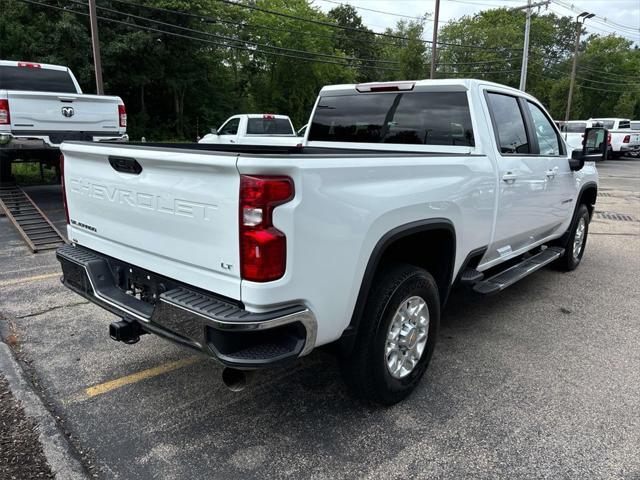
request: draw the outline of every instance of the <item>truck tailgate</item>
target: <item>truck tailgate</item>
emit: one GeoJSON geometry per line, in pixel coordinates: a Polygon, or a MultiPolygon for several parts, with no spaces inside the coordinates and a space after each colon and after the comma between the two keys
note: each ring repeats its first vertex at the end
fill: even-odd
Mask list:
{"type": "Polygon", "coordinates": [[[236,166],[237,154],[190,152],[185,150],[66,142],[61,147],[64,157],[64,179],[70,222],[67,233],[73,242],[156,273],[235,299],[240,299],[238,211],[239,175],[236,166]]]}
{"type": "Polygon", "coordinates": [[[14,131],[79,131],[111,133],[118,132],[119,126],[118,105],[119,101],[117,97],[64,93],[59,93],[24,91],[8,91],[8,96],[11,114],[11,126],[14,131]]]}

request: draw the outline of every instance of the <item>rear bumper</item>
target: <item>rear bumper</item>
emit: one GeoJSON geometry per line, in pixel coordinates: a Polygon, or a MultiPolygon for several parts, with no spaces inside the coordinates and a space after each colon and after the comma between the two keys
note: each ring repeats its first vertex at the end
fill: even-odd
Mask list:
{"type": "Polygon", "coordinates": [[[61,143],[65,141],[79,140],[101,142],[126,142],[129,138],[126,133],[110,132],[5,132],[0,132],[0,149],[17,150],[31,150],[58,149],[61,143]]]}
{"type": "Polygon", "coordinates": [[[315,317],[309,309],[301,305],[294,305],[267,312],[255,313],[246,311],[241,304],[155,274],[79,246],[67,245],[57,249],[57,257],[61,264],[63,272],[63,284],[90,301],[131,322],[135,322],[146,332],[153,333],[214,358],[225,365],[237,368],[262,368],[294,359],[310,352],[315,344],[317,328],[315,317]],[[119,286],[124,284],[137,286],[138,298],[119,286]]]}
{"type": "Polygon", "coordinates": [[[622,144],[620,148],[620,152],[625,153],[636,153],[640,152],[640,144],[622,144]]]}

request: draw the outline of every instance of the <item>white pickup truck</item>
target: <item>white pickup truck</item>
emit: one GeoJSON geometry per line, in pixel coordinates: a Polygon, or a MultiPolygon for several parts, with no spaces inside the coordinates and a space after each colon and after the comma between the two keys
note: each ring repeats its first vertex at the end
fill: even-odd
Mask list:
{"type": "Polygon", "coordinates": [[[199,142],[205,144],[223,144],[256,145],[295,146],[302,144],[303,138],[296,135],[290,118],[284,115],[266,114],[242,114],[229,117],[219,129],[212,129],[212,132],[204,136],[199,142]]]}
{"type": "Polygon", "coordinates": [[[581,261],[598,190],[595,161],[604,155],[606,130],[589,128],[584,149],[569,153],[555,124],[536,99],[521,91],[494,83],[463,79],[329,86],[321,89],[301,148],[184,144],[113,145],[64,142],[64,186],[70,244],[57,250],[65,286],[122,318],[109,326],[112,338],[134,344],[142,333],[153,333],[214,358],[224,364],[223,381],[236,390],[244,384],[246,371],[290,361],[326,344],[338,342],[345,377],[355,393],[376,403],[391,404],[407,396],[420,380],[434,351],[441,311],[453,286],[464,284],[482,294],[495,293],[553,261],[561,269],[574,270],[581,261]]]}
{"type": "Polygon", "coordinates": [[[592,118],[587,121],[587,127],[603,127],[609,131],[609,157],[614,159],[619,158],[624,155],[634,155],[640,152],[640,132],[632,130],[630,120],[622,118],[592,118]]]}
{"type": "Polygon", "coordinates": [[[125,103],[117,96],[84,95],[73,74],[67,67],[37,63],[0,60],[0,173],[0,182],[10,171],[10,162],[15,159],[36,160],[52,164],[58,163],[60,143],[67,140],[100,141],[127,141],[125,103]]]}
{"type": "Polygon", "coordinates": [[[563,122],[560,128],[565,142],[570,150],[582,148],[582,143],[584,139],[584,133],[587,127],[587,121],[575,120],[577,121],[571,121],[563,122]]]}

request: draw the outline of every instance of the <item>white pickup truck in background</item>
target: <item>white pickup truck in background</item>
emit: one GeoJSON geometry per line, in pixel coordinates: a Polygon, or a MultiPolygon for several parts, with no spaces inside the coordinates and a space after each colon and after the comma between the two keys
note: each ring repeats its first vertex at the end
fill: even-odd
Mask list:
{"type": "Polygon", "coordinates": [[[185,144],[106,144],[66,142],[62,145],[64,168],[63,188],[71,244],[57,250],[65,286],[122,318],[110,324],[110,336],[134,344],[143,333],[154,333],[224,363],[223,381],[236,391],[246,383],[246,371],[290,362],[322,345],[337,342],[345,379],[358,396],[383,404],[397,403],[415,388],[426,369],[435,346],[441,312],[453,287],[464,284],[481,294],[494,294],[551,262],[563,270],[574,270],[582,259],[598,189],[595,162],[606,152],[606,129],[586,129],[584,149],[569,152],[552,118],[535,98],[519,90],[484,81],[458,79],[329,86],[321,90],[301,147],[185,144]]]}
{"type": "Polygon", "coordinates": [[[58,161],[60,143],[70,140],[93,141],[123,141],[128,139],[126,132],[126,112],[124,102],[117,96],[84,95],[73,74],[67,67],[37,63],[0,60],[0,164],[0,176],[5,177],[11,161],[17,159],[42,162],[55,165],[58,161]]]}
{"type": "Polygon", "coordinates": [[[229,117],[219,129],[212,129],[212,132],[204,136],[199,142],[205,144],[223,144],[256,145],[295,146],[302,144],[303,138],[297,136],[289,116],[270,114],[242,114],[229,117]]]}
{"type": "Polygon", "coordinates": [[[576,149],[581,149],[584,138],[584,133],[587,127],[587,121],[575,120],[577,121],[571,121],[563,122],[560,128],[563,137],[567,145],[571,150],[576,149]]]}
{"type": "Polygon", "coordinates": [[[623,155],[634,155],[640,152],[640,131],[635,131],[631,129],[631,120],[622,118],[592,118],[587,121],[587,127],[602,127],[608,130],[610,135],[609,142],[610,148],[608,156],[613,159],[619,158],[623,155]]]}

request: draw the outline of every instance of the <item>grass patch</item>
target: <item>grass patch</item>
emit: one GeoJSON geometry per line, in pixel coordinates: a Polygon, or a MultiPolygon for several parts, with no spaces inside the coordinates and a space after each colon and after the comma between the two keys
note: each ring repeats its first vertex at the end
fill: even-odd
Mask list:
{"type": "Polygon", "coordinates": [[[12,163],[12,174],[15,178],[16,183],[23,185],[31,185],[54,184],[59,182],[54,168],[51,168],[45,165],[43,168],[43,175],[41,178],[40,163],[12,163]]]}

